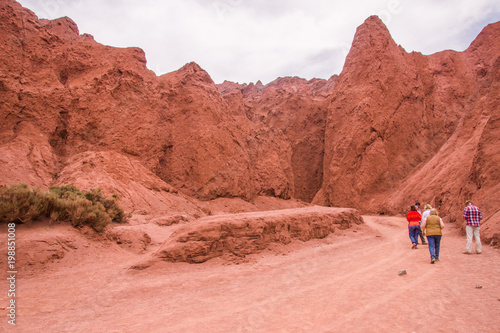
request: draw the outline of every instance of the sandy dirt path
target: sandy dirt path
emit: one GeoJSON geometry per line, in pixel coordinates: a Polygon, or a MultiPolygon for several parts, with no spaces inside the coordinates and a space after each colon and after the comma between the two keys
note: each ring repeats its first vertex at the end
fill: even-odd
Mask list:
{"type": "MultiPolygon", "coordinates": [[[[125,252],[91,252],[76,263],[56,265],[34,276],[19,279],[18,324],[13,331],[22,332],[500,332],[500,252],[485,245],[482,255],[464,255],[465,238],[452,226],[447,225],[442,242],[441,261],[431,266],[427,246],[411,251],[405,220],[397,217],[364,217],[366,224],[330,236],[325,239],[276,247],[259,254],[248,256],[239,263],[228,263],[223,257],[198,265],[161,263],[141,271],[128,268],[141,257],[125,252]],[[404,277],[397,274],[402,268],[408,272],[404,277]]],[[[4,317],[0,330],[8,328],[4,317]]]]}

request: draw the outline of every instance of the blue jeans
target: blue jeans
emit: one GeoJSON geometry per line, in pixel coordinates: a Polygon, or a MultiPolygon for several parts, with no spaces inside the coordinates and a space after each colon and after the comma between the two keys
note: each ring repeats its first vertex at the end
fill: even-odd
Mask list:
{"type": "Polygon", "coordinates": [[[409,229],[409,236],[412,243],[413,244],[418,244],[418,237],[420,229],[420,226],[418,225],[414,226],[410,226],[409,229]]]}
{"type": "Polygon", "coordinates": [[[432,259],[439,259],[440,245],[441,237],[443,236],[439,235],[434,235],[430,236],[427,236],[429,250],[431,258],[432,259]]]}

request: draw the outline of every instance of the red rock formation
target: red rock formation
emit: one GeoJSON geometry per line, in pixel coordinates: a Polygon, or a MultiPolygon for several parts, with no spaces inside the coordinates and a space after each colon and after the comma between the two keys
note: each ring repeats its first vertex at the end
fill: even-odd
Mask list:
{"type": "Polygon", "coordinates": [[[304,241],[323,238],[339,229],[346,229],[355,224],[362,224],[363,220],[357,210],[320,207],[310,207],[305,208],[282,210],[277,210],[270,212],[258,212],[239,214],[214,216],[202,218],[176,231],[161,247],[153,256],[162,260],[174,262],[183,261],[193,263],[198,263],[227,254],[242,256],[259,252],[266,248],[272,243],[289,244],[292,240],[297,239],[304,241]]]}
{"type": "MultiPolygon", "coordinates": [[[[112,155],[105,153],[102,157],[122,155],[126,159],[139,161],[163,181],[189,195],[204,199],[211,199],[224,196],[250,198],[260,194],[267,194],[290,199],[293,180],[290,164],[290,147],[286,141],[249,121],[236,119],[208,74],[193,62],[177,71],[158,77],[147,69],[144,52],[136,48],[113,48],[96,43],[90,35],[79,35],[76,25],[68,17],[52,21],[38,20],[34,14],[13,1],[4,1],[0,7],[2,36],[0,92],[2,96],[0,141],[1,167],[14,173],[2,173],[0,181],[5,184],[21,182],[45,187],[59,183],[58,176],[75,157],[87,151],[112,151],[112,155]]],[[[131,169],[129,174],[137,173],[131,169]]]]}
{"type": "Polygon", "coordinates": [[[246,117],[259,126],[264,128],[266,132],[271,132],[271,136],[280,135],[290,145],[291,153],[291,171],[293,175],[292,197],[310,202],[321,186],[323,178],[324,130],[328,103],[327,99],[338,77],[334,75],[328,80],[313,79],[309,81],[295,77],[280,78],[264,86],[260,83],[247,85],[241,85],[229,82],[219,85],[219,89],[233,111],[242,118],[246,117]]]}
{"type": "Polygon", "coordinates": [[[336,206],[360,207],[365,211],[388,213],[402,212],[415,201],[432,203],[448,221],[460,221],[464,201],[470,197],[482,206],[487,219],[499,205],[498,147],[500,142],[498,118],[500,42],[500,23],[488,25],[465,52],[446,51],[427,56],[416,53],[407,53],[395,44],[383,23],[376,17],[370,17],[357,31],[343,70],[334,89],[326,126],[325,170],[322,190],[315,201],[336,206]]]}
{"type": "Polygon", "coordinates": [[[195,199],[240,198],[248,200],[260,195],[299,199],[327,205],[355,207],[371,213],[401,213],[414,201],[428,202],[437,207],[448,221],[459,221],[464,200],[472,198],[483,209],[487,239],[500,238],[498,213],[500,184],[499,159],[499,23],[488,25],[465,52],[445,51],[428,56],[406,52],[394,42],[379,18],[372,17],[359,27],[342,73],[327,80],[291,78],[281,78],[269,84],[238,84],[227,82],[217,86],[206,72],[193,62],[176,71],[159,77],[147,69],[145,53],[137,48],[115,48],[99,44],[89,35],[80,35],[76,24],[68,18],[41,20],[13,0],[3,0],[0,6],[0,184],[24,183],[45,187],[72,182],[83,188],[101,186],[106,193],[119,193],[126,208],[139,212],[198,217],[207,213],[206,207],[195,199]]]}

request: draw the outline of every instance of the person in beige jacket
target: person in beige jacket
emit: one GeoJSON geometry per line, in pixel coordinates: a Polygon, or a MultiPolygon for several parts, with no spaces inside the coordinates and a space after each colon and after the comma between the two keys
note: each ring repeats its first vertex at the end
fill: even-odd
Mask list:
{"type": "Polygon", "coordinates": [[[423,234],[427,236],[428,245],[431,258],[431,263],[433,264],[439,259],[440,245],[442,234],[442,229],[444,228],[444,224],[442,220],[438,215],[437,209],[432,209],[429,216],[427,218],[422,224],[422,228],[423,234]]]}

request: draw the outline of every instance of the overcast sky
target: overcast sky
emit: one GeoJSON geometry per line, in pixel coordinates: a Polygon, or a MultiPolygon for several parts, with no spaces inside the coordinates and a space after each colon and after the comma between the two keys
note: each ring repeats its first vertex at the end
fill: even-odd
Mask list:
{"type": "Polygon", "coordinates": [[[265,84],[279,77],[288,76],[297,76],[305,78],[328,78],[332,75],[340,73],[357,27],[371,15],[378,15],[385,23],[395,41],[408,52],[415,51],[430,54],[447,49],[464,51],[486,24],[500,21],[500,1],[496,0],[18,0],[23,6],[32,10],[40,18],[54,19],[66,15],[75,21],[81,34],[90,33],[99,43],[120,47],[138,46],[145,51],[149,68],[159,75],[176,70],[189,62],[194,61],[207,71],[217,84],[227,80],[242,83],[261,81],[265,84]]]}

